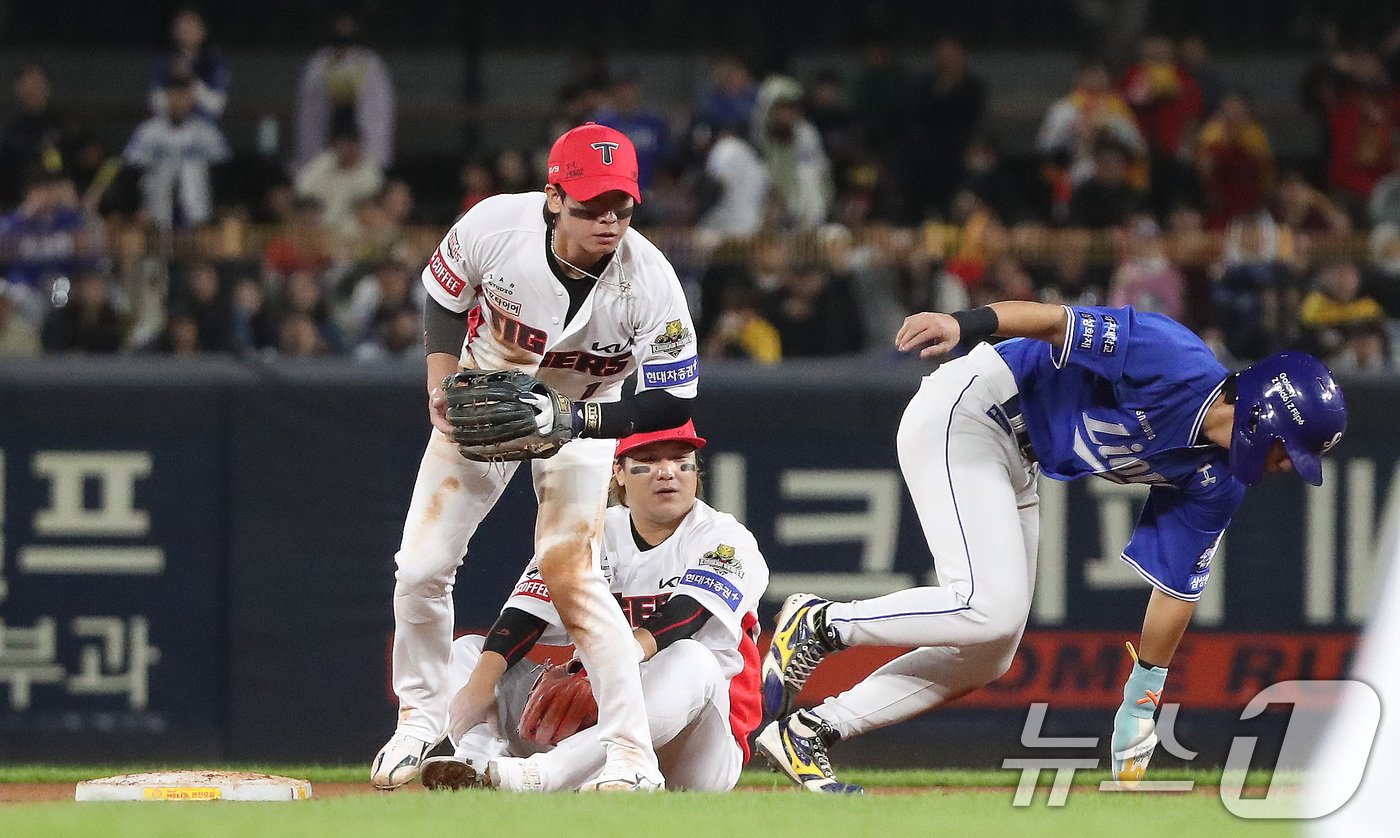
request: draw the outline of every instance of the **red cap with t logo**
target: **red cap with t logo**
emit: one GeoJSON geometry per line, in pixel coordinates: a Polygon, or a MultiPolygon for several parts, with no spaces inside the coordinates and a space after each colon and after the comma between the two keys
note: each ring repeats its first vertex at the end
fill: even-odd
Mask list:
{"type": "Polygon", "coordinates": [[[634,434],[618,440],[615,457],[620,458],[638,448],[655,443],[677,441],[693,446],[697,450],[704,447],[707,441],[697,435],[692,421],[688,420],[684,425],[675,428],[634,434]]]}
{"type": "Polygon", "coordinates": [[[642,201],[638,184],[638,165],[635,147],[625,134],[606,126],[590,122],[569,130],[555,141],[548,158],[547,183],[559,186],[570,196],[581,202],[588,201],[608,191],[619,190],[630,196],[638,203],[642,201]]]}

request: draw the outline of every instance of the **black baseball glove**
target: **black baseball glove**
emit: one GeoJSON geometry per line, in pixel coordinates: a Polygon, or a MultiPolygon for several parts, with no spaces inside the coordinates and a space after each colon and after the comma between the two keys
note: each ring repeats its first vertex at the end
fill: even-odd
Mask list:
{"type": "Polygon", "coordinates": [[[572,400],[557,393],[533,376],[514,370],[494,371],[462,370],[444,379],[442,389],[447,404],[446,417],[453,427],[452,438],[466,459],[483,462],[514,461],[551,457],[573,436],[572,400]]]}

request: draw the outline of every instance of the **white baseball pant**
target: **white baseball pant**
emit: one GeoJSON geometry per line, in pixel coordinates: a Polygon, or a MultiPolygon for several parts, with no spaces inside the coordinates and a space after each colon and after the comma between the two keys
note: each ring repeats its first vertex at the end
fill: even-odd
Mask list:
{"type": "MultiPolygon", "coordinates": [[[[535,548],[555,605],[588,670],[599,707],[598,735],[613,759],[648,770],[657,768],[647,729],[638,662],[641,652],[599,569],[601,524],[616,443],[611,440],[586,439],[569,442],[552,458],[532,462],[539,512],[535,527],[535,548]]],[[[393,684],[401,705],[398,732],[434,743],[445,734],[450,699],[448,671],[454,623],[452,591],[457,571],[478,525],[498,500],[515,469],[515,464],[484,464],[465,460],[447,437],[434,430],[420,467],[396,564],[394,603],[393,684]]]]}
{"type": "Polygon", "coordinates": [[[847,691],[824,701],[815,711],[845,738],[913,717],[987,684],[1008,670],[1027,622],[1033,589],[1039,525],[1036,468],[1023,457],[1013,435],[989,414],[1018,393],[1010,370],[995,350],[985,343],[927,376],[902,417],[897,439],[899,462],[935,562],[939,586],[908,589],[868,600],[832,603],[825,615],[844,644],[920,646],[890,662],[847,691]]]}
{"type": "MultiPolygon", "coordinates": [[[[674,790],[729,791],[738,783],[744,757],[729,725],[729,682],[722,675],[713,652],[693,639],[677,641],[640,666],[649,730],[668,788],[674,790]]],[[[496,717],[473,728],[454,744],[457,756],[479,765],[496,756],[532,756],[539,767],[545,791],[573,791],[603,768],[606,756],[597,726],[584,730],[548,749],[519,738],[519,723],[531,689],[542,666],[523,661],[508,670],[497,687],[496,717]]],[[[459,638],[452,644],[450,680],[455,690],[465,685],[479,660],[484,638],[470,635],[459,638]]]]}

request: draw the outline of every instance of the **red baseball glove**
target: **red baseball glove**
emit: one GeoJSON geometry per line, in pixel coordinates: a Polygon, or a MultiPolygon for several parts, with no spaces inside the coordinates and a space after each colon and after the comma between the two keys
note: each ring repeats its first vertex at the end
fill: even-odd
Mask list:
{"type": "Polygon", "coordinates": [[[581,730],[597,724],[598,710],[586,672],[576,665],[548,666],[539,676],[523,709],[519,730],[521,738],[542,746],[551,746],[581,730]]]}

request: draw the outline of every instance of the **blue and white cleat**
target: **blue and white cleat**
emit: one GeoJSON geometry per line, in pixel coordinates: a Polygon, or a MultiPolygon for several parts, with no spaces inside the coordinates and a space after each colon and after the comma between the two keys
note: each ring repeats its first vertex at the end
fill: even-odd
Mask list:
{"type": "Polygon", "coordinates": [[[836,779],[831,768],[826,748],[839,737],[825,721],[804,711],[799,711],[791,716],[769,723],[756,740],[757,750],[764,755],[773,770],[783,774],[800,786],[812,792],[832,794],[861,794],[865,792],[861,786],[842,782],[836,779]]]}
{"type": "Polygon", "coordinates": [[[799,593],[787,597],[777,619],[776,630],[763,665],[763,708],[766,719],[784,718],[791,713],[796,698],[820,661],[829,653],[841,648],[835,634],[827,627],[824,615],[829,601],[811,594],[799,593]]]}

